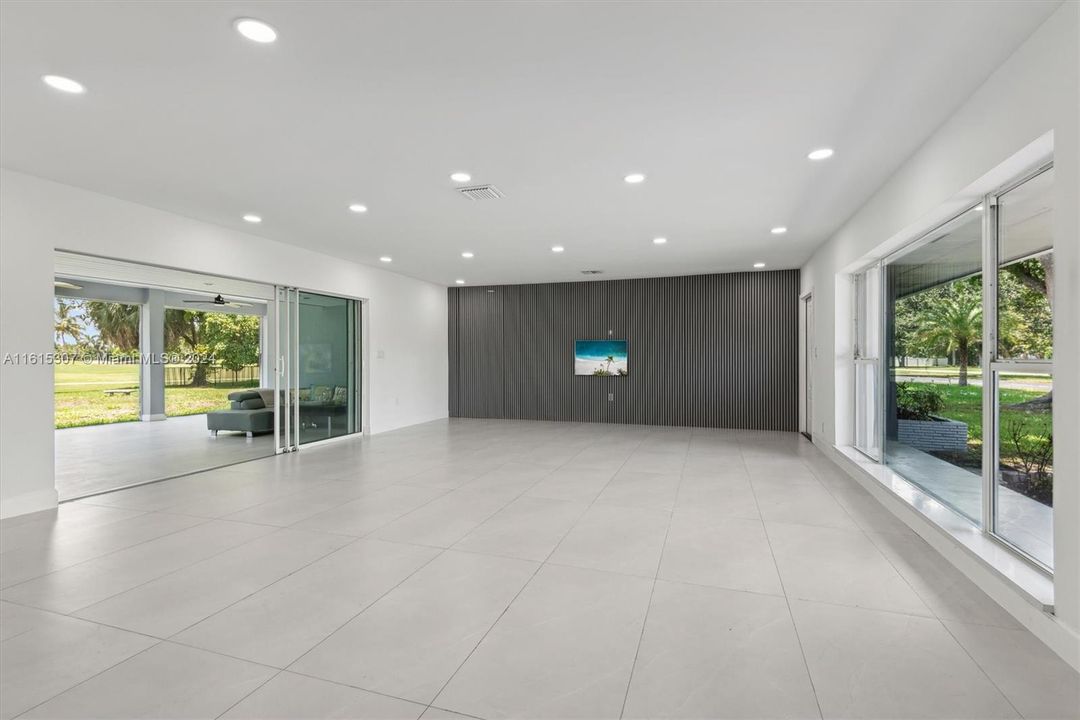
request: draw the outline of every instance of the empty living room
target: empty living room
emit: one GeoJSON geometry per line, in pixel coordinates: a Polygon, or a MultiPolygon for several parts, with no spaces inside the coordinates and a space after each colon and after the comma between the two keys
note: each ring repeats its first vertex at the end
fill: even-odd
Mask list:
{"type": "Polygon", "coordinates": [[[521,719],[1080,720],[1080,0],[47,0],[0,0],[0,719],[521,719]]]}

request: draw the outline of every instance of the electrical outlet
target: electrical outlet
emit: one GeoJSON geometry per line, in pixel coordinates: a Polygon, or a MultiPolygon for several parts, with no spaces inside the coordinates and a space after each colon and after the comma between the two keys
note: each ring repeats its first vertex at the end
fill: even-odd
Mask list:
{"type": "Polygon", "coordinates": [[[614,393],[609,393],[608,396],[608,401],[614,401],[614,393]]]}

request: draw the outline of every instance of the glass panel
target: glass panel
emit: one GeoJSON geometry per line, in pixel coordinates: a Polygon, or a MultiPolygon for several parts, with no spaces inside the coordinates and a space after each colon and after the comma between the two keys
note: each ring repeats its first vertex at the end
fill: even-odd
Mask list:
{"type": "Polygon", "coordinates": [[[880,269],[875,267],[868,269],[856,276],[855,311],[856,337],[856,357],[875,360],[880,354],[880,326],[881,322],[880,301],[880,269]]]}
{"type": "Polygon", "coordinates": [[[54,416],[56,429],[134,421],[140,420],[140,376],[139,353],[140,347],[139,306],[135,305],[58,296],[54,301],[55,351],[62,359],[54,365],[54,416]]]}
{"type": "Polygon", "coordinates": [[[888,375],[885,396],[885,463],[898,473],[978,524],[982,516],[982,399],[979,367],[982,331],[982,217],[978,209],[974,208],[937,230],[933,239],[885,266],[885,350],[888,375]]]}
{"type": "Polygon", "coordinates": [[[294,347],[293,324],[295,319],[294,306],[295,290],[280,286],[276,288],[277,300],[275,307],[275,344],[271,351],[277,353],[274,359],[276,396],[278,403],[276,421],[277,450],[289,450],[295,445],[293,416],[289,403],[295,395],[293,388],[294,347]]]}
{"type": "Polygon", "coordinates": [[[1053,190],[1054,170],[1050,169],[1031,179],[999,198],[998,339],[999,359],[1048,359],[1053,357],[1053,325],[1052,321],[1054,266],[1053,241],[1053,190]]]}
{"type": "Polygon", "coordinates": [[[355,301],[337,297],[301,292],[299,311],[299,377],[297,397],[299,407],[301,444],[356,432],[356,361],[357,345],[356,340],[355,301]]]}
{"type": "Polygon", "coordinates": [[[232,313],[166,308],[165,313],[165,350],[172,361],[164,367],[165,413],[170,417],[197,415],[231,408],[229,395],[242,390],[254,390],[260,385],[260,343],[261,317],[257,314],[240,312],[232,313]]]}
{"type": "Polygon", "coordinates": [[[878,409],[878,363],[858,362],[855,367],[856,378],[855,397],[856,412],[855,447],[879,461],[881,456],[879,444],[880,432],[879,425],[880,413],[878,409]]]}
{"type": "Polygon", "coordinates": [[[999,460],[996,487],[996,533],[1048,567],[1053,567],[1053,470],[1052,375],[1008,373],[997,373],[996,396],[998,407],[998,448],[999,460]]]}
{"type": "Polygon", "coordinates": [[[881,307],[880,268],[873,267],[855,276],[855,294],[854,305],[856,346],[855,389],[855,447],[877,460],[881,460],[880,443],[880,417],[878,387],[880,345],[881,307]]]}

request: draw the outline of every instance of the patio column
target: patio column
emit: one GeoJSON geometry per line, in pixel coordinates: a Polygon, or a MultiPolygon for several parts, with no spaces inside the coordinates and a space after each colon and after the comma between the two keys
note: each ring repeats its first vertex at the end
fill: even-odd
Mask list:
{"type": "Polygon", "coordinates": [[[148,289],[145,303],[140,306],[140,332],[139,336],[141,357],[140,362],[140,420],[145,421],[165,420],[164,349],[164,325],[165,319],[164,290],[148,289]]]}

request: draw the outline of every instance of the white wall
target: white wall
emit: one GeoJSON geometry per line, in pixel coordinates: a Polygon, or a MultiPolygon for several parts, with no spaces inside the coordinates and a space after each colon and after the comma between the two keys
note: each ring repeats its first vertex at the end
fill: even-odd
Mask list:
{"type": "MultiPolygon", "coordinates": [[[[843,227],[817,251],[803,269],[803,292],[813,290],[817,312],[815,338],[818,354],[813,381],[814,432],[816,442],[850,444],[850,315],[841,274],[883,244],[894,244],[933,227],[961,205],[995,179],[989,172],[1011,159],[1018,166],[1025,162],[1014,155],[1040,138],[1047,147],[1052,137],[1055,166],[1055,245],[1056,281],[1054,426],[1057,439],[1055,454],[1055,585],[1056,623],[1066,631],[1066,643],[1074,643],[1080,623],[1080,442],[1080,302],[1080,111],[1080,56],[1078,50],[1080,4],[1067,1],[1027,40],[843,227]]],[[[833,162],[842,162],[842,146],[833,162]]]]}
{"type": "MultiPolygon", "coordinates": [[[[46,353],[52,351],[54,248],[303,288],[369,299],[370,425],[373,434],[448,416],[447,292],[443,287],[76,188],[0,169],[0,359],[7,353],[46,353]]],[[[53,482],[53,381],[51,366],[1,365],[0,370],[0,517],[48,508],[57,502],[53,482]]]]}

